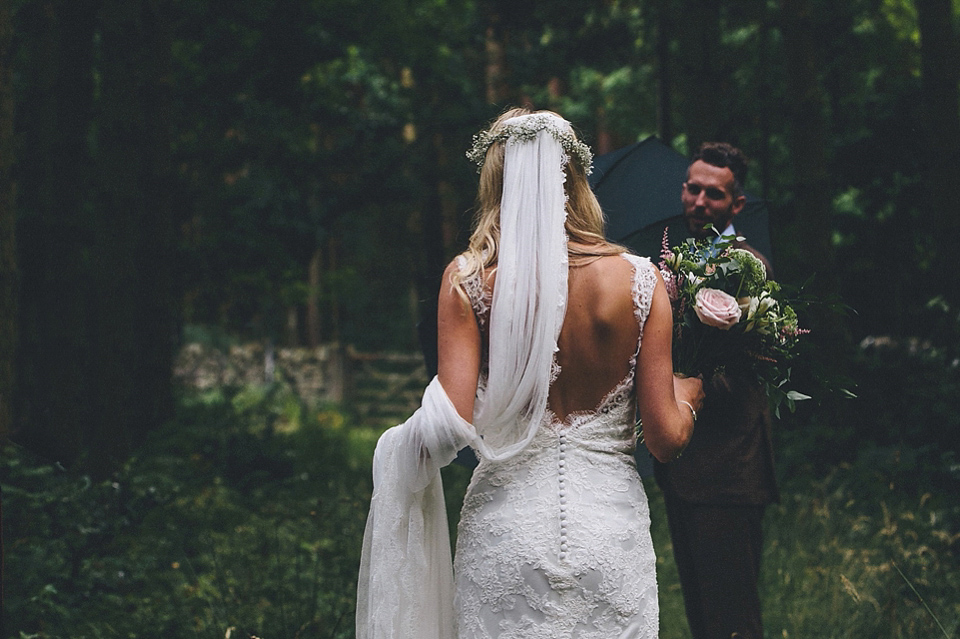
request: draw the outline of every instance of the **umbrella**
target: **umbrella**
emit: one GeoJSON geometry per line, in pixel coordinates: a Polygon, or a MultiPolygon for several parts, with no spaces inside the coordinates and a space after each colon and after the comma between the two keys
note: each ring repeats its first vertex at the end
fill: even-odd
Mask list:
{"type": "MultiPolygon", "coordinates": [[[[607,236],[613,241],[626,245],[639,255],[655,258],[659,257],[664,229],[668,229],[669,242],[672,247],[690,236],[682,219],[680,196],[689,160],[652,135],[642,141],[595,158],[590,183],[607,217],[607,236]]],[[[747,193],[747,200],[743,210],[734,220],[738,234],[745,236],[750,244],[770,259],[769,215],[765,202],[747,193]]]]}

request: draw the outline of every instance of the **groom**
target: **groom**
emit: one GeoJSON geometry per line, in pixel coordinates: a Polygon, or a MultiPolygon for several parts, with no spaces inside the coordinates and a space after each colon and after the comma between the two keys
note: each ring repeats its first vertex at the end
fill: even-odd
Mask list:
{"type": "MultiPolygon", "coordinates": [[[[706,399],[689,446],[678,460],[665,464],[655,462],[655,475],[664,495],[669,528],[684,598],[685,608],[693,639],[759,639],[763,637],[758,583],[762,545],[761,522],[766,505],[779,499],[774,473],[770,433],[771,417],[765,392],[756,383],[728,372],[705,381],[706,399]]],[[[681,194],[683,213],[689,231],[696,238],[736,236],[733,220],[746,204],[743,189],[747,168],[746,159],[740,150],[726,143],[708,142],[693,156],[681,194]]],[[[733,247],[746,249],[758,257],[767,268],[768,277],[772,277],[768,260],[745,242],[734,240],[733,247]]]]}

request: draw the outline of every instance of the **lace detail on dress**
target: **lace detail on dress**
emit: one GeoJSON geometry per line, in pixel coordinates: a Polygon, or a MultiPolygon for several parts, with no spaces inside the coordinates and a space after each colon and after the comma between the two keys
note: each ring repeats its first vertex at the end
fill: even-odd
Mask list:
{"type": "MultiPolygon", "coordinates": [[[[461,284],[470,302],[476,318],[481,329],[484,329],[489,319],[490,312],[490,308],[492,301],[492,291],[487,288],[481,274],[475,273],[469,277],[461,280],[461,284]]],[[[462,271],[466,265],[466,259],[461,255],[456,258],[458,270],[462,271]]]]}
{"type": "MultiPolygon", "coordinates": [[[[642,340],[643,329],[650,309],[653,293],[656,283],[656,275],[651,261],[647,258],[636,256],[628,253],[624,253],[620,255],[634,266],[634,271],[632,283],[632,292],[634,304],[634,311],[640,330],[640,336],[642,340]]],[[[483,330],[489,320],[492,297],[492,291],[487,288],[480,273],[476,273],[460,281],[469,300],[479,326],[483,330]]],[[[551,383],[556,380],[560,372],[560,366],[555,361],[551,371],[551,383]]],[[[461,255],[456,258],[458,269],[463,270],[466,264],[466,259],[461,255]]],[[[638,342],[637,353],[640,345],[638,342]]]]}
{"type": "Polygon", "coordinates": [[[640,329],[640,335],[642,340],[643,329],[651,307],[653,293],[657,282],[656,273],[649,258],[641,257],[626,253],[621,255],[634,266],[633,289],[634,310],[640,329]]]}
{"type": "MultiPolygon", "coordinates": [[[[480,458],[465,497],[458,532],[455,560],[458,639],[654,639],[659,635],[655,556],[649,529],[649,507],[632,456],[635,445],[635,354],[628,373],[593,409],[569,414],[562,422],[548,409],[531,444],[515,456],[500,462],[480,458]]],[[[641,328],[648,314],[655,278],[648,260],[625,256],[635,266],[632,287],[636,315],[641,328]]]]}
{"type": "Polygon", "coordinates": [[[561,637],[600,639],[621,637],[656,639],[658,619],[654,548],[649,533],[649,508],[631,455],[634,447],[632,385],[618,385],[597,410],[571,414],[561,426],[549,413],[531,444],[517,456],[499,464],[482,459],[467,490],[459,527],[455,565],[459,639],[555,639],[561,637]]]}

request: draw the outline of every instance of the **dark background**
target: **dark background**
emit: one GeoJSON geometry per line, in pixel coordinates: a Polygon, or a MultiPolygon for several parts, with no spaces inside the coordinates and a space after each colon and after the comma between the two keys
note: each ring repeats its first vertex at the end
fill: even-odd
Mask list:
{"type": "Polygon", "coordinates": [[[438,272],[464,244],[475,187],[475,171],[463,156],[473,134],[507,105],[529,104],[563,113],[601,155],[655,135],[685,156],[704,139],[727,140],[743,148],[753,161],[747,190],[767,203],[778,280],[800,284],[821,299],[840,299],[856,312],[844,317],[825,312],[805,318],[825,359],[845,373],[869,335],[939,356],[947,377],[955,370],[958,279],[955,245],[960,218],[953,190],[960,181],[958,9],[950,0],[827,0],[565,1],[520,4],[495,0],[378,1],[328,0],[2,0],[0,8],[0,422],[4,433],[53,460],[106,473],[173,412],[170,365],[185,336],[204,331],[286,345],[349,344],[366,351],[418,349],[415,325],[435,292],[438,272]]]}

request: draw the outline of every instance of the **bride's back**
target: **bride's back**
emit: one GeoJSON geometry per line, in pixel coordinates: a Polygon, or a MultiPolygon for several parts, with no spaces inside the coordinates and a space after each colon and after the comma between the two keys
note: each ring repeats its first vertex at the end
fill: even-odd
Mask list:
{"type": "MultiPolygon", "coordinates": [[[[569,269],[567,307],[558,342],[557,362],[561,372],[552,385],[549,397],[549,409],[562,420],[570,413],[593,410],[609,392],[628,375],[633,357],[636,353],[640,332],[633,299],[634,265],[620,255],[608,255],[586,260],[581,265],[571,264],[569,269]]],[[[492,299],[492,288],[496,286],[496,270],[493,269],[487,282],[486,300],[492,299]]],[[[490,309],[483,308],[484,315],[490,309]]]]}
{"type": "Polygon", "coordinates": [[[628,374],[632,357],[636,352],[639,336],[639,326],[636,319],[632,291],[633,265],[621,256],[611,255],[598,258],[580,266],[571,266],[569,270],[569,293],[566,313],[558,342],[557,362],[560,366],[560,374],[552,386],[549,398],[550,409],[561,419],[572,412],[591,410],[628,374]]]}

